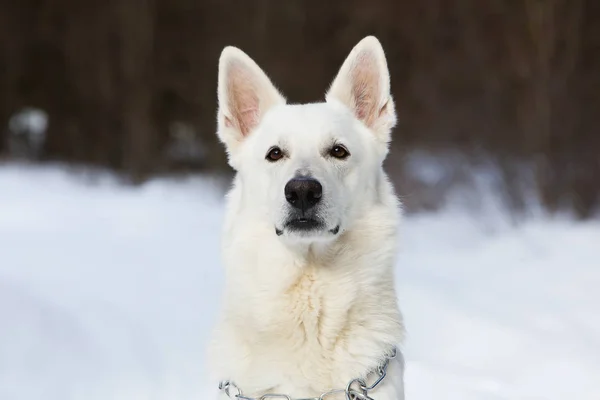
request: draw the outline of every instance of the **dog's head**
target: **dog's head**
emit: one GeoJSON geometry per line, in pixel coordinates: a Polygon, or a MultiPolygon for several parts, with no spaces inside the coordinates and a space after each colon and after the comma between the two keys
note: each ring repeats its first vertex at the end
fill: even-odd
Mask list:
{"type": "Polygon", "coordinates": [[[219,62],[218,99],[218,136],[226,146],[230,164],[240,175],[242,203],[270,224],[277,235],[287,238],[312,241],[333,238],[346,228],[377,198],[382,163],[387,153],[391,130],[397,121],[390,91],[389,74],[383,49],[375,37],[367,37],[357,44],[345,61],[327,93],[325,102],[300,105],[289,104],[258,65],[242,51],[233,47],[224,48],[219,62]]]}

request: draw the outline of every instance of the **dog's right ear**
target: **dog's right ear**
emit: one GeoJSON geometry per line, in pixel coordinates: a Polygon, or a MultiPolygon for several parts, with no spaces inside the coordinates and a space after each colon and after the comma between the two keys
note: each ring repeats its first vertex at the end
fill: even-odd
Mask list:
{"type": "Polygon", "coordinates": [[[244,140],[248,136],[257,128],[265,114],[272,107],[279,104],[285,104],[286,100],[280,93],[260,67],[246,54],[238,48],[228,46],[222,51],[219,61],[218,86],[218,137],[225,145],[230,158],[244,140]]]}

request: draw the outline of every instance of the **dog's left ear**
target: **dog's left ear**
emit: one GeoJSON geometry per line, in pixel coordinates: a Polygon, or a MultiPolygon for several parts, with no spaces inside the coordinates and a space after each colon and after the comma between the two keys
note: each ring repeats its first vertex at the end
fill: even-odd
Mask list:
{"type": "Polygon", "coordinates": [[[240,144],[257,128],[267,111],[273,106],[286,103],[285,99],[276,88],[261,68],[248,55],[238,48],[228,46],[222,51],[219,61],[218,86],[218,137],[225,144],[230,157],[230,162],[240,144]]]}
{"type": "Polygon", "coordinates": [[[387,143],[390,139],[390,133],[396,122],[396,117],[393,100],[390,91],[390,78],[384,51],[379,41],[373,36],[368,36],[360,41],[353,49],[344,62],[339,72],[326,95],[326,101],[338,101],[350,108],[358,119],[374,132],[378,140],[387,143]]]}

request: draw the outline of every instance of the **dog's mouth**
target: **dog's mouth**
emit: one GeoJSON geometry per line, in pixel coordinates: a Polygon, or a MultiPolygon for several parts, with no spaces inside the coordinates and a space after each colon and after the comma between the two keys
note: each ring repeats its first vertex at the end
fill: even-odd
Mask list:
{"type": "Polygon", "coordinates": [[[311,218],[296,218],[290,220],[285,224],[286,228],[292,231],[310,231],[320,229],[323,227],[323,223],[317,219],[311,218]]]}
{"type": "MultiPolygon", "coordinates": [[[[325,224],[320,220],[313,218],[303,218],[296,218],[288,220],[284,225],[282,229],[275,227],[276,234],[279,236],[283,235],[284,231],[288,231],[291,233],[296,233],[303,234],[312,233],[318,231],[325,231],[325,224]]],[[[340,229],[339,224],[333,228],[326,231],[329,233],[335,235],[339,232],[340,229]]]]}

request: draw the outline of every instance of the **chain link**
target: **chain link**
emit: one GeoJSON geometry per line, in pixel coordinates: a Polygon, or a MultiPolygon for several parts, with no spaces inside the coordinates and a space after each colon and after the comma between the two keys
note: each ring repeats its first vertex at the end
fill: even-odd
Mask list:
{"type": "Polygon", "coordinates": [[[219,382],[219,390],[223,391],[231,400],[269,400],[273,399],[278,400],[326,400],[327,397],[337,394],[345,394],[346,400],[375,400],[369,396],[369,392],[375,389],[385,378],[387,374],[387,370],[390,360],[396,357],[397,350],[393,349],[392,355],[386,357],[384,363],[374,370],[377,375],[376,379],[371,385],[367,386],[367,384],[363,379],[359,378],[352,379],[347,385],[345,389],[335,389],[322,393],[319,397],[301,398],[294,398],[285,394],[265,394],[257,398],[244,396],[242,391],[234,382],[227,380],[219,382]]]}

